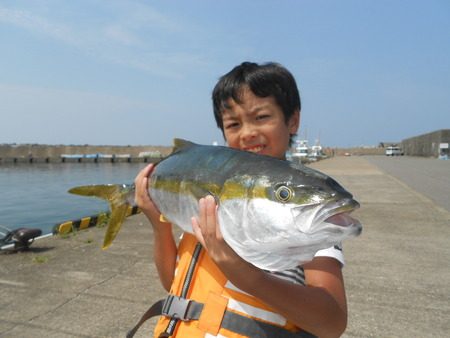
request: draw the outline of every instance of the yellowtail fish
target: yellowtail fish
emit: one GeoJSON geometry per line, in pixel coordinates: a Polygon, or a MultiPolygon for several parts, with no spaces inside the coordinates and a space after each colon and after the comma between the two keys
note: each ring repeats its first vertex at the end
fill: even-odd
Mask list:
{"type": "MultiPolygon", "coordinates": [[[[191,218],[198,215],[198,200],[209,194],[214,196],[218,204],[218,219],[224,239],[242,258],[263,269],[274,271],[292,268],[311,260],[317,251],[339,244],[347,238],[359,235],[362,229],[360,222],[348,215],[360,206],[350,193],[329,176],[307,167],[271,157],[219,146],[198,145],[187,141],[176,139],[173,153],[159,162],[154,169],[149,179],[148,189],[153,201],[167,220],[192,234],[191,218]]],[[[112,211],[103,246],[105,249],[112,243],[124,219],[128,206],[134,203],[134,186],[118,185],[94,185],[73,188],[69,192],[80,195],[100,197],[109,201],[112,211]]]]}

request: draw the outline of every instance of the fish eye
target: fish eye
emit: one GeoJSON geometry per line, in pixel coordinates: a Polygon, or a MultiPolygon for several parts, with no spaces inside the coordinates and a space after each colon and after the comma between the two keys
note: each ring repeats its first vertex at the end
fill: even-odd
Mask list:
{"type": "Polygon", "coordinates": [[[287,202],[292,199],[293,195],[293,190],[288,187],[283,185],[283,186],[278,187],[275,192],[275,195],[277,199],[281,202],[287,202]]]}

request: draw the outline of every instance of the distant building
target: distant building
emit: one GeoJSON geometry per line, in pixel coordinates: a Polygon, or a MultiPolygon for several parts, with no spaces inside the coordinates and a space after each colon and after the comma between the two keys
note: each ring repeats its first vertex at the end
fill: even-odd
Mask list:
{"type": "Polygon", "coordinates": [[[450,133],[450,129],[444,129],[402,140],[401,144],[405,155],[416,156],[432,157],[436,157],[449,156],[450,133]]]}
{"type": "Polygon", "coordinates": [[[388,142],[384,141],[379,143],[378,147],[382,148],[386,148],[390,146],[396,146],[400,144],[402,142],[395,141],[397,142],[390,142],[390,141],[388,142]]]}

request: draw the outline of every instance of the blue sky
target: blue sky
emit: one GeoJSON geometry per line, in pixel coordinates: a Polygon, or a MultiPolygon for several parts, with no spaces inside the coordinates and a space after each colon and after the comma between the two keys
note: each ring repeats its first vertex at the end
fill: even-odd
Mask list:
{"type": "Polygon", "coordinates": [[[0,143],[151,145],[170,145],[175,136],[206,144],[224,141],[214,122],[211,105],[211,90],[220,76],[242,61],[277,61],[286,66],[296,76],[302,99],[302,110],[300,138],[307,138],[312,144],[318,137],[324,146],[344,146],[376,145],[381,141],[396,141],[450,126],[450,1],[438,1],[294,0],[153,1],[108,0],[76,1],[51,0],[15,1],[0,0],[0,143]]]}

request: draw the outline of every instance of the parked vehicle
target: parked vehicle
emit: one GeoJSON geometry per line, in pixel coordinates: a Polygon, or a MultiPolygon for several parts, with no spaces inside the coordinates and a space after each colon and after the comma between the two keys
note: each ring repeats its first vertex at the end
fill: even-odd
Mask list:
{"type": "Polygon", "coordinates": [[[401,148],[397,146],[388,146],[385,151],[385,155],[388,156],[403,156],[404,154],[401,148]]]}

